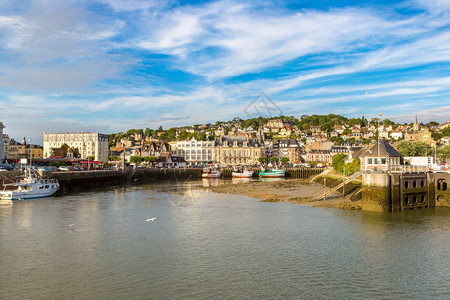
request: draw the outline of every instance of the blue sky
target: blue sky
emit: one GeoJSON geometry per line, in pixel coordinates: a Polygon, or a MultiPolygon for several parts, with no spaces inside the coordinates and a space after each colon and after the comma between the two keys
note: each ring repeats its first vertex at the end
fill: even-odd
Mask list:
{"type": "Polygon", "coordinates": [[[263,91],[283,114],[296,116],[333,113],[351,117],[364,116],[369,119],[382,112],[383,116],[399,122],[412,122],[416,113],[422,122],[434,120],[442,123],[450,119],[450,0],[380,1],[328,1],[322,0],[284,1],[177,1],[121,0],[68,0],[62,1],[40,0],[3,0],[0,4],[0,121],[6,125],[4,132],[19,140],[23,136],[42,143],[42,132],[88,131],[106,133],[125,131],[131,128],[165,128],[232,119],[237,116],[247,118],[245,109],[263,91]]]}

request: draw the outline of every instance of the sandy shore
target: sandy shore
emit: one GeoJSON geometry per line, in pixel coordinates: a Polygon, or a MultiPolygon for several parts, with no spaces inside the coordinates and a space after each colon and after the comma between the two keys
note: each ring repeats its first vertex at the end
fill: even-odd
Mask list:
{"type": "Polygon", "coordinates": [[[243,195],[259,199],[264,202],[276,202],[300,204],[315,207],[329,207],[345,209],[358,209],[362,208],[357,203],[343,197],[337,192],[332,193],[326,200],[314,200],[330,188],[325,188],[320,184],[311,182],[305,179],[285,179],[280,181],[269,181],[265,182],[259,181],[253,181],[238,183],[233,181],[222,183],[218,186],[211,186],[206,188],[212,191],[220,193],[227,193],[243,195]]]}

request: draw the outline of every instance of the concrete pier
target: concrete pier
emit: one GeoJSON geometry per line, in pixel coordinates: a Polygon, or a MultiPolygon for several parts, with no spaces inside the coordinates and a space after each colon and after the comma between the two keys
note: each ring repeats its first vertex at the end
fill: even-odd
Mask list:
{"type": "Polygon", "coordinates": [[[450,201],[450,191],[446,186],[450,180],[450,174],[445,172],[420,172],[412,173],[406,172],[398,173],[377,173],[366,173],[362,175],[362,198],[361,205],[363,210],[385,212],[403,211],[413,209],[433,207],[437,205],[448,205],[450,201]]]}

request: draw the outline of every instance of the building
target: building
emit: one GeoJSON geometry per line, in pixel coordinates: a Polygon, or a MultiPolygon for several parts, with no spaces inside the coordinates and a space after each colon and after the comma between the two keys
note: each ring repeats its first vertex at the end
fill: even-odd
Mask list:
{"type": "Polygon", "coordinates": [[[219,138],[215,140],[214,155],[215,161],[220,164],[225,165],[251,165],[259,163],[259,157],[265,156],[265,152],[264,141],[261,137],[259,138],[252,139],[240,136],[224,136],[219,138]]]}
{"type": "Polygon", "coordinates": [[[417,142],[419,141],[424,142],[433,147],[437,146],[435,141],[434,141],[432,137],[432,133],[427,129],[429,128],[421,128],[418,122],[418,119],[416,114],[414,125],[413,123],[413,130],[411,131],[407,131],[405,134],[405,140],[413,142],[417,142]]]}
{"type": "Polygon", "coordinates": [[[299,144],[297,140],[293,139],[282,139],[278,140],[274,140],[272,145],[273,151],[272,156],[278,157],[280,161],[282,157],[286,157],[289,158],[289,162],[292,163],[298,163],[302,162],[302,158],[301,156],[303,151],[301,150],[303,149],[299,144]]]}
{"type": "Polygon", "coordinates": [[[190,139],[192,140],[186,141],[178,141],[176,145],[177,152],[177,156],[183,157],[188,164],[197,164],[214,162],[214,149],[215,141],[198,141],[194,138],[190,139]]]}
{"type": "Polygon", "coordinates": [[[3,139],[3,130],[5,127],[1,121],[0,123],[0,165],[4,164],[3,163],[3,148],[4,144],[3,139]]]}
{"type": "Polygon", "coordinates": [[[25,137],[23,137],[21,144],[13,139],[10,139],[8,135],[3,135],[3,143],[4,151],[3,158],[8,160],[12,160],[16,161],[22,158],[33,159],[39,159],[43,158],[43,148],[39,145],[35,145],[27,143],[25,137]]]}
{"type": "Polygon", "coordinates": [[[139,156],[142,156],[159,157],[162,153],[166,153],[171,152],[171,147],[169,143],[164,141],[153,140],[151,141],[144,141],[142,146],[142,150],[139,156]]]}
{"type": "Polygon", "coordinates": [[[392,169],[392,167],[400,165],[401,154],[385,140],[383,139],[378,141],[374,141],[366,148],[360,150],[356,155],[356,157],[360,158],[361,164],[361,170],[373,170],[377,171],[388,170],[392,169]]]}
{"type": "Polygon", "coordinates": [[[305,158],[306,162],[324,163],[322,164],[327,165],[331,164],[332,160],[331,150],[312,150],[308,152],[307,151],[305,158]]]}
{"type": "Polygon", "coordinates": [[[77,149],[83,160],[93,156],[95,161],[106,162],[108,161],[108,135],[99,133],[84,132],[72,133],[49,133],[43,132],[43,138],[44,146],[43,144],[44,159],[53,156],[53,149],[61,148],[64,144],[73,149],[77,149]]]}
{"type": "Polygon", "coordinates": [[[183,157],[173,156],[169,153],[162,153],[158,158],[156,162],[157,166],[160,168],[179,168],[186,167],[186,162],[184,158],[183,157]]]}

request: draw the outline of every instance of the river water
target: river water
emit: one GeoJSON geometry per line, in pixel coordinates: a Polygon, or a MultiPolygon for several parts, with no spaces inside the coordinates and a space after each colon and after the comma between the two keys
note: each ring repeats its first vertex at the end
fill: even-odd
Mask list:
{"type": "Polygon", "coordinates": [[[294,204],[264,203],[248,197],[226,194],[217,194],[192,188],[200,182],[154,184],[117,188],[103,191],[24,201],[1,201],[0,206],[0,299],[293,299],[450,299],[450,209],[431,209],[394,213],[374,213],[323,208],[312,208],[294,204]],[[155,216],[155,221],[146,221],[155,216]]]}

